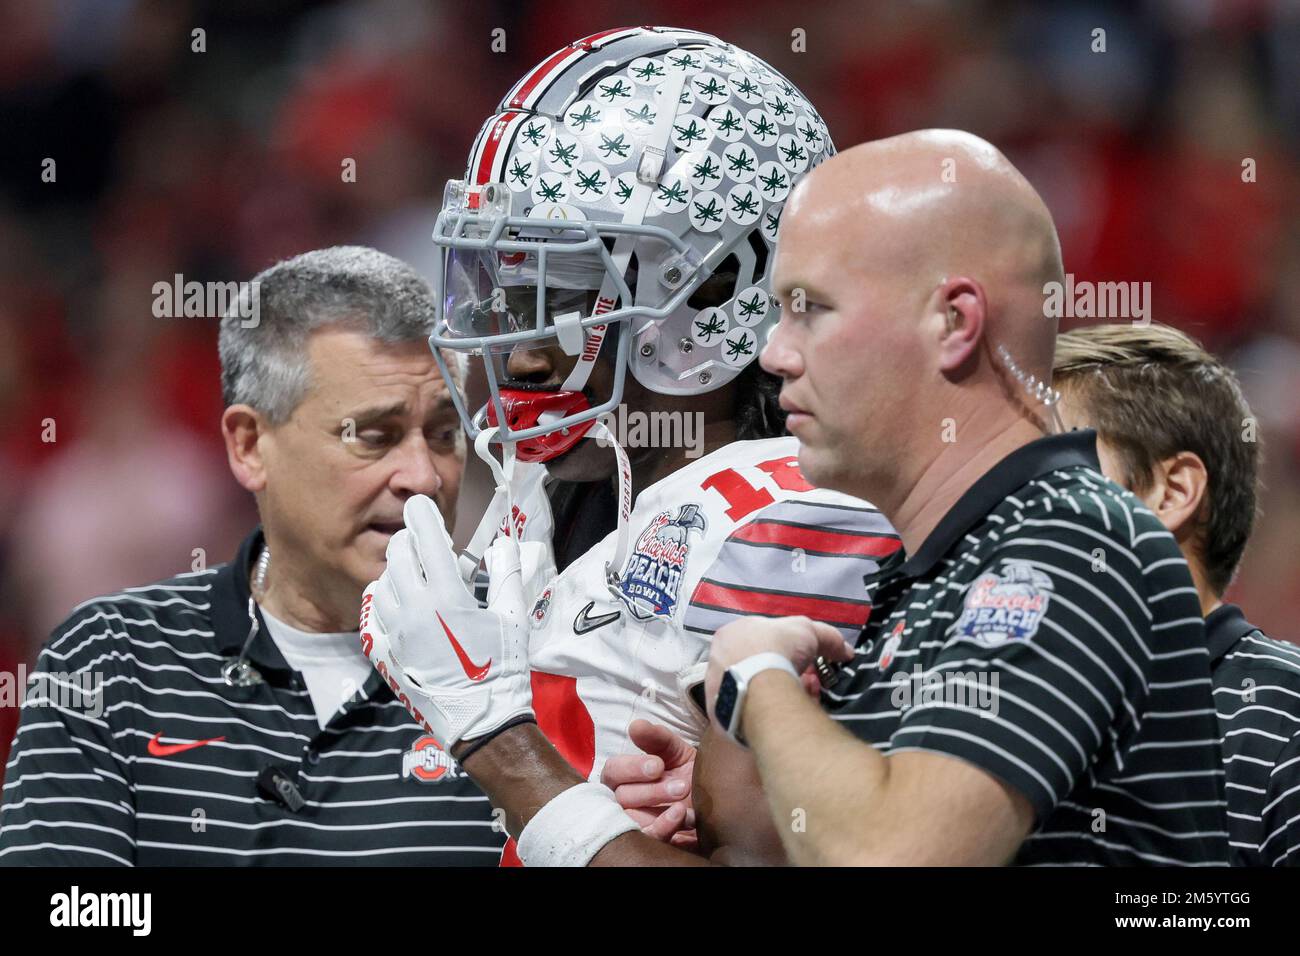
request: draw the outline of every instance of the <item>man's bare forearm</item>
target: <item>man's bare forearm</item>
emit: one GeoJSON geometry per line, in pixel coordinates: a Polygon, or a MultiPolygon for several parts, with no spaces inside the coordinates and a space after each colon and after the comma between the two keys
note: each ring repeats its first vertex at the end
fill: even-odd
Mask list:
{"type": "Polygon", "coordinates": [[[701,849],[712,862],[730,866],[763,865],[783,865],[788,862],[779,833],[775,830],[752,753],[732,741],[711,724],[703,734],[695,762],[693,786],[693,798],[701,849]]]}
{"type": "Polygon", "coordinates": [[[763,785],[776,825],[792,862],[803,865],[1002,865],[1010,862],[1034,824],[1034,808],[1022,794],[978,766],[939,752],[903,752],[886,757],[831,720],[788,675],[769,671],[754,678],[746,698],[742,729],[755,753],[763,785]]]}
{"type": "MultiPolygon", "coordinates": [[[[535,724],[527,723],[507,729],[460,764],[487,796],[492,807],[504,810],[506,830],[516,838],[544,805],[563,792],[586,781],[564,759],[535,724]]],[[[638,831],[623,834],[606,844],[590,862],[590,866],[706,866],[708,862],[695,855],[659,842],[638,831]]],[[[463,743],[453,749],[463,752],[467,745],[463,743]]]]}
{"type": "Polygon", "coordinates": [[[756,758],[763,788],[775,825],[790,861],[798,865],[840,865],[861,861],[855,848],[859,834],[888,777],[887,760],[834,723],[789,675],[774,671],[761,673],[750,683],[746,698],[742,730],[756,758]]]}

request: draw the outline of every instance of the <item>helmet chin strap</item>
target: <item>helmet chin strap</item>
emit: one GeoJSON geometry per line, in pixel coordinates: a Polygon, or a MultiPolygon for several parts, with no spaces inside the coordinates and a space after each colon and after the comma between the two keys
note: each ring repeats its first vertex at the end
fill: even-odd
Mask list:
{"type": "MultiPolygon", "coordinates": [[[[516,460],[512,443],[503,443],[503,459],[500,463],[491,453],[490,443],[497,430],[495,426],[483,430],[475,440],[475,453],[489,466],[495,481],[494,496],[467,546],[457,560],[462,580],[471,582],[479,567],[482,556],[505,522],[506,533],[513,536],[517,534],[510,518],[513,514],[512,483],[516,460]]],[[[605,422],[596,420],[588,436],[608,443],[614,450],[617,462],[618,490],[618,520],[613,560],[605,564],[606,585],[616,594],[620,578],[616,569],[622,566],[627,547],[632,497],[630,461],[627,454],[605,422]]]]}
{"type": "Polygon", "coordinates": [[[617,596],[620,577],[617,569],[622,567],[626,552],[632,502],[631,472],[629,457],[605,422],[598,419],[587,436],[605,441],[613,448],[616,455],[619,492],[618,499],[618,521],[613,559],[605,564],[605,575],[607,587],[617,596]]]}
{"type": "Polygon", "coordinates": [[[503,443],[503,462],[499,462],[490,452],[489,443],[498,431],[497,425],[482,430],[474,442],[475,453],[489,466],[495,481],[495,492],[485,511],[484,515],[466,547],[458,558],[458,566],[462,579],[468,583],[472,581],[479,567],[483,555],[499,531],[504,520],[506,533],[511,535],[515,533],[510,519],[513,514],[511,485],[516,460],[512,443],[503,443]]]}
{"type": "MultiPolygon", "coordinates": [[[[661,103],[651,135],[638,160],[637,181],[623,217],[624,224],[641,225],[653,191],[662,175],[673,124],[686,80],[685,71],[673,71],[660,85],[661,103]]],[[[605,565],[606,584],[615,597],[621,597],[618,586],[627,548],[632,500],[631,470],[628,455],[604,421],[598,419],[588,436],[602,438],[615,450],[619,489],[618,523],[613,559],[605,565]]],[[[631,236],[623,235],[616,240],[612,254],[618,275],[624,275],[634,242],[631,236]]],[[[586,365],[579,388],[584,387],[595,357],[593,353],[592,362],[578,362],[565,383],[566,389],[580,366],[586,365]]],[[[611,304],[614,293],[612,277],[607,274],[601,289],[601,298],[610,297],[611,304]]],[[[626,329],[626,334],[633,335],[632,329],[626,329]]]]}

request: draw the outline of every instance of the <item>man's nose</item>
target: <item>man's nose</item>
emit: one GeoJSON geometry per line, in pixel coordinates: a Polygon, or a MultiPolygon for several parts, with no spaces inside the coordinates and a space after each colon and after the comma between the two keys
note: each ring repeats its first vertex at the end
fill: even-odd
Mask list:
{"type": "Polygon", "coordinates": [[[390,480],[390,486],[393,492],[403,499],[419,494],[434,497],[441,489],[444,481],[436,466],[436,456],[422,433],[415,429],[392,453],[397,456],[396,468],[390,480]]]}
{"type": "Polygon", "coordinates": [[[529,347],[521,345],[512,350],[507,362],[507,374],[511,380],[533,384],[557,384],[561,379],[559,372],[559,357],[561,353],[557,346],[529,347]]]}
{"type": "Polygon", "coordinates": [[[802,371],[798,353],[788,344],[788,329],[786,323],[778,322],[772,332],[767,344],[760,353],[759,360],[761,367],[766,371],[784,379],[797,377],[802,371]]]}

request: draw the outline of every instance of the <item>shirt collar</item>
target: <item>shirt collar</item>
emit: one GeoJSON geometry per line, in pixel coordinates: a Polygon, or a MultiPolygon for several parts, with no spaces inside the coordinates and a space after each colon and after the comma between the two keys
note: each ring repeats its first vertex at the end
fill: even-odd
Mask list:
{"type": "MultiPolygon", "coordinates": [[[[240,654],[250,630],[250,567],[264,546],[264,535],[259,524],[242,542],[234,560],[217,569],[212,591],[211,612],[216,642],[222,655],[233,659],[240,654]]],[[[294,672],[270,634],[260,608],[254,600],[251,607],[258,626],[258,631],[248,652],[248,659],[263,676],[272,678],[277,685],[288,681],[294,672]]],[[[368,677],[362,689],[364,697],[382,702],[395,697],[387,684],[375,670],[368,677]]]]}
{"type": "Polygon", "coordinates": [[[918,578],[929,572],[971,528],[1004,501],[1006,497],[1032,480],[1056,470],[1072,466],[1084,466],[1100,471],[1095,442],[1097,433],[1089,428],[1040,438],[1011,452],[976,481],[944,516],[916,552],[901,565],[900,572],[910,578],[918,578]]]}
{"type": "MultiPolygon", "coordinates": [[[[260,553],[265,541],[260,524],[242,542],[234,560],[218,568],[212,590],[211,612],[216,642],[223,656],[233,658],[239,655],[248,637],[252,620],[250,616],[250,565],[260,553]]],[[[251,607],[258,629],[247,655],[250,662],[265,676],[275,675],[286,678],[294,673],[271,637],[257,604],[253,600],[251,607]]]]}
{"type": "Polygon", "coordinates": [[[1241,609],[1234,604],[1223,604],[1210,613],[1205,619],[1205,626],[1211,663],[1216,663],[1221,659],[1243,638],[1259,629],[1247,621],[1241,609]]]}

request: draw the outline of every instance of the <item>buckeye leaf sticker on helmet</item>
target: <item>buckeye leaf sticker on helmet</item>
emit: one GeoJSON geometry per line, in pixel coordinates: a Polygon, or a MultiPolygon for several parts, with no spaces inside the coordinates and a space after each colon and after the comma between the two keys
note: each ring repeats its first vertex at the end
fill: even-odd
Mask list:
{"type": "Polygon", "coordinates": [[[446,375],[444,350],[468,354],[482,364],[490,395],[484,408],[469,409],[453,394],[471,439],[489,425],[497,425],[496,441],[514,442],[522,457],[541,461],[562,453],[587,434],[596,418],[619,405],[627,373],[652,392],[692,395],[724,387],[753,362],[779,316],[768,304],[780,210],[800,178],[835,152],[819,113],[793,84],[761,59],[714,36],[665,26],[605,30],[567,45],[522,75],[484,122],[469,154],[464,177],[449,183],[434,232],[436,324],[430,342],[446,375]],[[509,358],[517,350],[562,346],[574,365],[559,388],[512,381],[509,358]],[[613,375],[590,376],[597,364],[612,365],[613,375]]]}

